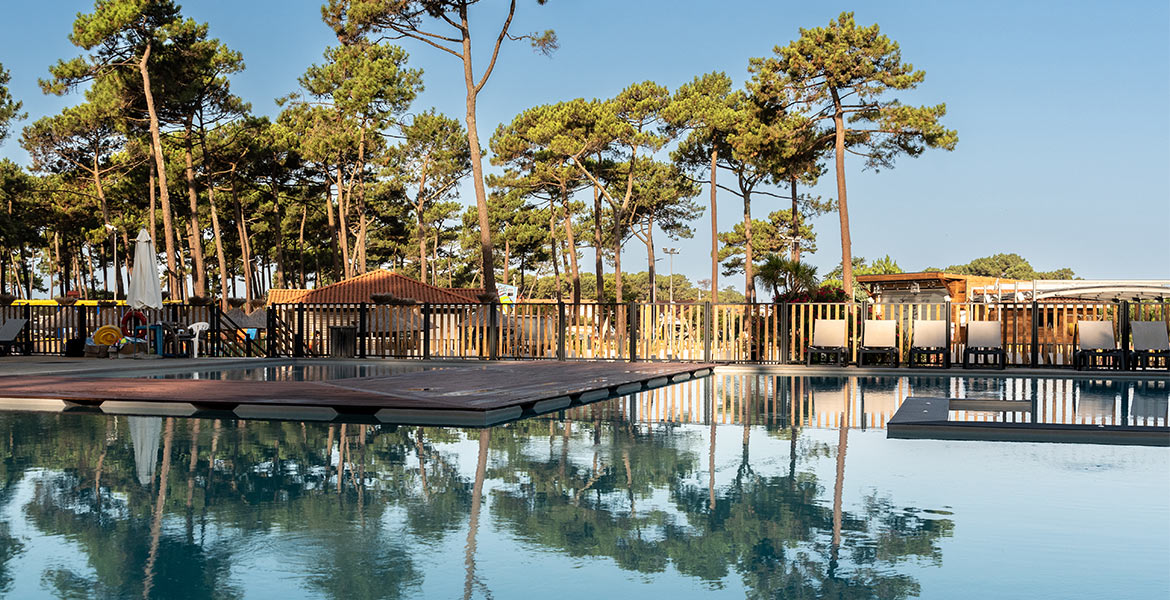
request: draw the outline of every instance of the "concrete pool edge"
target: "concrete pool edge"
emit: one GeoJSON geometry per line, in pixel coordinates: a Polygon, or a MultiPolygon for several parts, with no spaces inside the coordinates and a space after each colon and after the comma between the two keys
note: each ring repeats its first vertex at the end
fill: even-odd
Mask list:
{"type": "Polygon", "coordinates": [[[1170,447],[1170,427],[1158,426],[1146,426],[1045,423],[1020,423],[981,421],[951,421],[948,414],[952,410],[964,410],[966,399],[912,397],[906,399],[886,424],[886,436],[891,439],[926,439],[960,441],[986,441],[1068,443],[1170,447]],[[959,408],[952,405],[956,401],[960,403],[959,408]]]}

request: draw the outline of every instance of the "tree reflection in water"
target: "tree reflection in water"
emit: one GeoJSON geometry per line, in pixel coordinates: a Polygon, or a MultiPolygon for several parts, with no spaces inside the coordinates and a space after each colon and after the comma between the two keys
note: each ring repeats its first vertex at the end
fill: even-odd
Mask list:
{"type": "Polygon", "coordinates": [[[459,546],[462,556],[443,555],[445,573],[454,571],[462,558],[464,597],[491,595],[493,574],[480,565],[486,535],[505,535],[523,546],[608,563],[631,572],[650,574],[673,570],[703,586],[721,587],[736,577],[754,597],[900,598],[916,594],[918,583],[897,568],[906,559],[941,561],[938,539],[951,534],[951,521],[924,518],[919,511],[874,494],[856,506],[842,506],[848,428],[841,428],[836,447],[775,425],[693,425],[635,423],[600,409],[590,419],[537,418],[484,430],[250,421],[246,422],[0,413],[4,460],[0,468],[0,591],[9,591],[14,580],[35,578],[46,594],[63,597],[230,598],[246,596],[259,549],[279,558],[278,570],[300,594],[333,598],[393,598],[416,595],[425,587],[425,558],[430,549],[459,546]],[[34,534],[66,541],[77,556],[45,565],[22,560],[25,544],[11,533],[14,518],[34,534]],[[757,468],[752,461],[753,433],[790,450],[780,474],[757,468]],[[835,482],[822,482],[809,465],[823,458],[836,459],[835,482]],[[737,465],[720,464],[716,441],[741,445],[737,465]],[[742,427],[742,436],[724,435],[742,427]]]}

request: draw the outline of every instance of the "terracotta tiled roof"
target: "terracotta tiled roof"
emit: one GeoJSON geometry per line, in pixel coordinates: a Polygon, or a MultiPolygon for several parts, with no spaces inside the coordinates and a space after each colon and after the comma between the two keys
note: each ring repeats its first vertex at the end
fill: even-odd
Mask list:
{"type": "Polygon", "coordinates": [[[485,293],[485,288],[466,288],[444,287],[444,290],[467,298],[470,302],[479,302],[479,296],[485,293]]]}
{"type": "Polygon", "coordinates": [[[372,294],[387,293],[399,298],[428,303],[465,303],[477,301],[460,294],[421,282],[390,271],[377,270],[313,290],[270,290],[268,303],[311,303],[334,304],[372,302],[372,294]]]}
{"type": "Polygon", "coordinates": [[[292,303],[300,296],[313,290],[303,289],[271,289],[268,291],[267,304],[281,304],[292,303]]]}

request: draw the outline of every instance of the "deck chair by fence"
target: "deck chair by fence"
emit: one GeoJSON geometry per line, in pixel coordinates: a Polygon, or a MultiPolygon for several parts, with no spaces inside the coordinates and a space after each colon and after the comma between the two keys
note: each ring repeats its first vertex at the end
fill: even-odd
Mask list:
{"type": "Polygon", "coordinates": [[[864,324],[862,344],[858,354],[858,366],[865,366],[867,356],[888,357],[889,363],[896,368],[899,364],[899,352],[896,339],[896,322],[888,320],[872,320],[866,319],[864,324]]]}
{"type": "Polygon", "coordinates": [[[1112,321],[1092,321],[1078,320],[1077,325],[1077,348],[1074,354],[1074,363],[1077,370],[1088,368],[1108,368],[1121,369],[1125,351],[1117,347],[1114,335],[1114,325],[1112,321]]]}
{"type": "Polygon", "coordinates": [[[946,339],[946,327],[950,324],[946,321],[940,320],[915,320],[913,326],[913,337],[910,352],[910,366],[936,366],[949,369],[950,363],[949,352],[946,339]]]}
{"type": "Polygon", "coordinates": [[[1133,349],[1130,354],[1131,360],[1131,368],[1152,369],[1161,368],[1170,370],[1170,334],[1167,329],[1167,324],[1161,321],[1134,321],[1130,323],[1133,341],[1133,349]],[[1160,358],[1161,367],[1157,366],[1160,358]]]}
{"type": "Polygon", "coordinates": [[[827,359],[831,355],[837,365],[844,366],[847,362],[847,343],[846,339],[847,323],[844,319],[836,320],[815,319],[814,324],[813,339],[806,354],[806,365],[811,365],[814,354],[827,359]]]}
{"type": "Polygon", "coordinates": [[[977,321],[969,322],[967,326],[967,342],[963,355],[963,368],[969,368],[976,366],[994,366],[1001,369],[1005,367],[1005,353],[1002,342],[1002,336],[1001,321],[977,321]],[[978,357],[983,357],[983,361],[980,365],[977,361],[978,357]]]}
{"type": "Polygon", "coordinates": [[[0,327],[0,356],[4,356],[10,353],[13,347],[19,347],[23,354],[29,354],[31,350],[26,342],[17,341],[28,322],[28,319],[18,318],[13,318],[5,321],[0,327]]]}

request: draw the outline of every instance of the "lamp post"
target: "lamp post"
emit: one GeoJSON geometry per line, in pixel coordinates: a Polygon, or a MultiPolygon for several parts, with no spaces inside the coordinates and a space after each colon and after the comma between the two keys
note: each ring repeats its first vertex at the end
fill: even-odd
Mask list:
{"type": "Polygon", "coordinates": [[[680,253],[676,248],[663,248],[664,253],[670,256],[669,263],[670,277],[669,296],[669,300],[672,305],[674,301],[673,296],[673,256],[680,253]]]}

